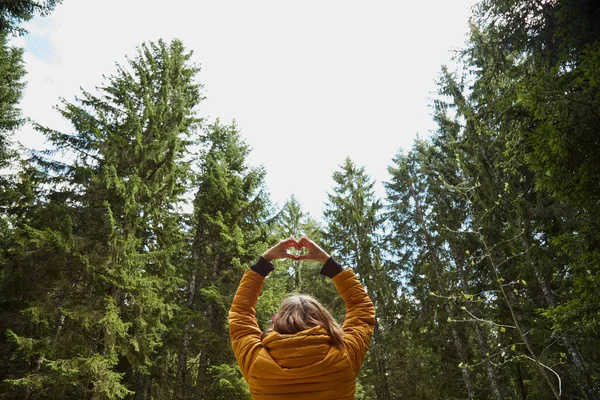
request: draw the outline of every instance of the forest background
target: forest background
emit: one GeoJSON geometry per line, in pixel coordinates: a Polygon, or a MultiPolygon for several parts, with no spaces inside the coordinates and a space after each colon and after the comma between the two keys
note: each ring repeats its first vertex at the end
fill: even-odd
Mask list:
{"type": "MultiPolygon", "coordinates": [[[[0,188],[0,399],[82,398],[95,399],[243,399],[250,398],[228,343],[227,311],[243,270],[268,246],[283,237],[308,234],[359,275],[376,306],[378,317],[370,351],[358,379],[357,399],[546,399],[551,398],[600,399],[600,294],[600,179],[600,3],[590,0],[483,0],[473,9],[468,41],[456,59],[456,70],[443,67],[438,79],[438,94],[432,101],[435,130],[389,160],[390,178],[380,199],[367,169],[348,158],[335,172],[321,220],[306,214],[294,196],[280,208],[274,206],[265,187],[265,169],[248,163],[250,148],[235,125],[204,121],[197,109],[204,99],[198,69],[181,40],[146,42],[93,92],[82,89],[74,101],[62,100],[56,109],[72,127],[67,132],[32,122],[51,146],[46,150],[18,149],[11,142],[12,134],[28,120],[18,107],[26,82],[23,49],[9,43],[13,35],[26,35],[22,23],[53,11],[60,1],[17,0],[0,4],[0,188]]],[[[341,320],[345,310],[329,281],[318,275],[320,264],[286,261],[268,278],[257,308],[259,322],[264,325],[286,294],[302,291],[318,297],[341,320]]]]}

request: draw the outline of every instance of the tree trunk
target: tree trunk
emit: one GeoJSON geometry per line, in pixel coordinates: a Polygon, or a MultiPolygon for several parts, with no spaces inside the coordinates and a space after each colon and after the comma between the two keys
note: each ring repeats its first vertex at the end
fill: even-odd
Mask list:
{"type": "MultiPolygon", "coordinates": [[[[377,400],[390,400],[391,398],[388,381],[388,375],[385,360],[385,344],[383,340],[377,319],[376,318],[373,336],[373,345],[371,348],[371,352],[375,360],[375,364],[377,371],[377,375],[376,375],[378,384],[375,387],[376,396],[377,400]]],[[[370,290],[369,285],[361,279],[363,285],[367,291],[373,295],[378,292],[370,290]]],[[[377,307],[379,295],[375,295],[373,301],[377,307]]],[[[357,261],[356,263],[357,267],[359,265],[357,261]]]]}
{"type": "MultiPolygon", "coordinates": [[[[178,361],[173,399],[178,400],[186,399],[189,386],[187,365],[189,357],[189,347],[192,325],[192,320],[188,320],[185,324],[182,334],[178,356],[178,361]]],[[[194,302],[196,295],[196,283],[197,269],[194,267],[188,286],[186,303],[186,307],[190,310],[195,311],[194,302]]]]}
{"type": "MultiPolygon", "coordinates": [[[[418,197],[413,186],[410,186],[410,195],[413,199],[415,204],[415,215],[422,234],[424,238],[427,251],[430,255],[436,276],[441,276],[442,266],[432,239],[425,222],[425,216],[418,197]]],[[[468,396],[469,400],[474,399],[475,393],[472,378],[468,369],[469,360],[467,356],[461,339],[455,326],[451,323],[451,328],[453,337],[453,341],[462,363],[461,372],[468,396]]],[[[446,288],[444,284],[438,282],[438,289],[443,298],[447,298],[444,302],[444,306],[449,317],[454,317],[448,300],[446,288]]]]}
{"type": "Polygon", "coordinates": [[[141,388],[140,390],[136,391],[135,396],[136,400],[148,400],[152,399],[151,391],[152,385],[152,376],[150,375],[146,375],[141,378],[142,383],[141,388]]]}
{"type": "MultiPolygon", "coordinates": [[[[486,376],[494,399],[499,400],[503,399],[500,388],[498,384],[497,372],[488,355],[489,353],[489,347],[486,339],[478,322],[474,322],[475,336],[480,354],[484,362],[486,372],[486,376]]],[[[462,266],[464,261],[459,258],[455,249],[455,245],[449,244],[457,271],[459,275],[459,285],[464,293],[469,293],[468,281],[465,270],[462,266]]]]}
{"type": "Polygon", "coordinates": [[[208,357],[207,352],[205,347],[201,352],[199,362],[196,384],[195,393],[199,400],[208,400],[206,397],[207,388],[209,387],[208,381],[208,357]]]}
{"type": "Polygon", "coordinates": [[[376,396],[377,400],[391,400],[391,396],[388,383],[387,375],[387,371],[383,349],[383,341],[379,327],[379,325],[376,320],[374,331],[374,342],[373,351],[374,353],[377,371],[377,381],[378,383],[375,388],[376,396]]]}
{"type": "Polygon", "coordinates": [[[516,363],[517,380],[517,384],[519,389],[519,393],[520,395],[522,400],[527,400],[527,391],[524,382],[521,370],[520,364],[516,363]]]}
{"type": "MultiPolygon", "coordinates": [[[[195,392],[199,400],[207,400],[207,393],[210,386],[208,369],[210,364],[209,350],[212,344],[210,342],[201,344],[202,346],[199,361],[195,392]]],[[[204,315],[203,313],[204,329],[208,334],[209,336],[213,334],[214,325],[212,320],[213,312],[213,307],[211,303],[208,303],[204,315]]],[[[220,260],[219,253],[215,257],[215,258],[210,276],[210,284],[216,284],[218,276],[218,268],[220,260]]]]}
{"type": "Polygon", "coordinates": [[[482,358],[484,359],[484,363],[487,375],[487,379],[494,399],[498,400],[502,400],[503,398],[499,387],[495,369],[488,356],[489,352],[489,347],[484,337],[478,322],[475,322],[475,332],[479,350],[482,358]]]}
{"type": "MultiPolygon", "coordinates": [[[[486,373],[486,377],[490,387],[494,399],[499,400],[503,399],[499,385],[496,370],[489,357],[489,347],[479,322],[474,323],[475,336],[480,354],[484,362],[486,373]]],[[[461,285],[466,294],[466,285],[464,276],[461,276],[461,285]]]]}
{"type": "Polygon", "coordinates": [[[300,261],[292,261],[295,265],[294,272],[295,286],[295,290],[299,290],[301,286],[301,279],[300,275],[302,267],[302,260],[298,260],[300,261]]]}
{"type": "MultiPolygon", "coordinates": [[[[106,328],[101,328],[97,339],[96,352],[102,355],[102,356],[106,356],[107,352],[106,341],[105,339],[106,335],[106,328]]],[[[87,391],[88,393],[87,400],[97,400],[101,398],[99,393],[96,392],[95,385],[90,381],[87,391]]],[[[116,286],[111,286],[108,291],[108,295],[113,298],[115,298],[118,290],[116,286]]]]}
{"type": "Polygon", "coordinates": [[[484,246],[485,252],[489,257],[493,273],[499,286],[499,292],[501,293],[510,313],[512,321],[520,338],[525,346],[530,356],[530,359],[534,361],[539,372],[542,377],[547,383],[555,398],[555,399],[560,400],[560,395],[556,388],[554,383],[548,374],[545,368],[541,363],[531,344],[529,339],[525,332],[527,332],[523,317],[514,307],[519,304],[515,294],[512,290],[506,290],[502,282],[498,267],[499,263],[497,255],[491,252],[482,234],[480,238],[482,245],[484,246]]]}
{"type": "MultiPolygon", "coordinates": [[[[450,323],[454,344],[459,355],[461,362],[461,372],[467,391],[468,399],[473,400],[475,397],[475,392],[474,387],[470,373],[468,369],[469,359],[464,348],[463,344],[455,325],[452,323],[450,323]]],[[[452,311],[448,300],[444,300],[444,306],[449,317],[453,317],[454,316],[452,311]]]]}
{"type": "MultiPolygon", "coordinates": [[[[586,395],[589,400],[600,400],[600,395],[593,388],[589,381],[589,375],[583,357],[573,342],[571,338],[565,335],[563,338],[564,345],[574,366],[576,378],[580,383],[586,395]]],[[[528,264],[533,268],[536,280],[542,292],[545,302],[548,307],[555,307],[557,303],[553,292],[547,283],[544,277],[540,271],[537,264],[533,259],[528,250],[531,246],[529,243],[529,224],[525,222],[525,234],[521,236],[521,242],[523,246],[528,264]]]]}

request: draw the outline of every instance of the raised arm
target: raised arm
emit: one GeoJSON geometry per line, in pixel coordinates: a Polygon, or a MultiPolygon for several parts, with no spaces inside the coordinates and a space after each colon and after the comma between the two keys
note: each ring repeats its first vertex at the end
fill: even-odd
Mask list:
{"type": "MultiPolygon", "coordinates": [[[[352,269],[347,269],[333,276],[332,280],[344,302],[346,306],[346,314],[342,329],[344,333],[344,342],[357,375],[362,364],[369,346],[375,323],[375,309],[373,304],[362,285],[357,278],[352,269]]],[[[329,263],[336,263],[331,257],[324,267],[329,263]]]]}
{"type": "Polygon", "coordinates": [[[235,295],[228,315],[229,333],[233,350],[243,375],[246,379],[253,362],[261,348],[261,336],[262,332],[256,318],[256,306],[265,278],[274,268],[270,261],[279,258],[296,258],[285,250],[290,247],[298,247],[296,240],[291,238],[282,241],[265,252],[249,269],[245,271],[235,295]]]}
{"type": "Polygon", "coordinates": [[[235,295],[228,317],[229,333],[233,351],[242,371],[243,376],[247,378],[247,373],[252,362],[260,350],[261,342],[260,338],[262,333],[257,320],[255,307],[264,282],[264,278],[269,271],[268,264],[262,257],[251,268],[245,271],[235,295]],[[266,272],[263,276],[258,270],[266,272]]]}

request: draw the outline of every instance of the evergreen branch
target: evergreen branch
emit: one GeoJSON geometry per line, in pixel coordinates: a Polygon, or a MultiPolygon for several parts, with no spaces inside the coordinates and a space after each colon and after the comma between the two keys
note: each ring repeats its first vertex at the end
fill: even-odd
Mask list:
{"type": "Polygon", "coordinates": [[[587,107],[591,113],[596,119],[600,121],[600,114],[597,113],[594,108],[594,105],[580,100],[576,100],[570,97],[569,96],[568,94],[564,93],[562,95],[566,100],[576,104],[582,105],[587,107]]]}

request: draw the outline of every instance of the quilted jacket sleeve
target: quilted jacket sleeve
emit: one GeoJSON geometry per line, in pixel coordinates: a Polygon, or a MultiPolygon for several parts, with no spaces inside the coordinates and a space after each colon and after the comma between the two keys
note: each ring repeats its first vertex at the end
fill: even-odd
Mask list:
{"type": "Polygon", "coordinates": [[[344,342],[355,372],[357,375],[361,366],[369,346],[375,323],[375,308],[364,288],[357,278],[352,269],[347,269],[333,276],[332,280],[346,305],[346,316],[342,327],[344,334],[344,342]]]}
{"type": "Polygon", "coordinates": [[[251,365],[261,348],[261,336],[262,332],[257,322],[255,307],[264,282],[264,276],[251,269],[247,269],[244,273],[236,293],[230,310],[228,319],[230,339],[232,344],[233,351],[241,369],[243,376],[247,378],[251,365]]]}

